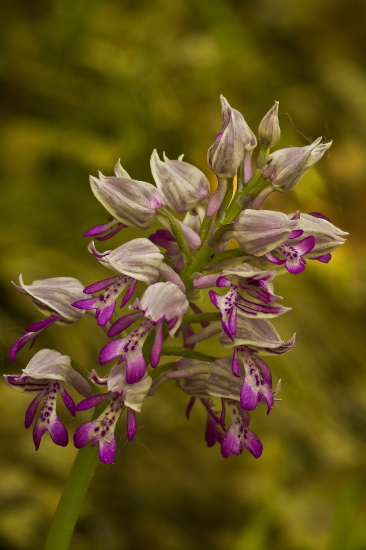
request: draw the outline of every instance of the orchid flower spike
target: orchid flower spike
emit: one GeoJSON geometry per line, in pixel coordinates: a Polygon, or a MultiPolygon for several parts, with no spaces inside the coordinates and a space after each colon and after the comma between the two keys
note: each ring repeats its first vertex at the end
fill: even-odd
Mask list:
{"type": "Polygon", "coordinates": [[[282,297],[275,294],[274,282],[277,272],[302,273],[308,259],[328,263],[334,250],[343,244],[346,234],[319,212],[289,214],[259,209],[270,193],[290,191],[310,167],[322,157],[331,145],[318,139],[306,146],[271,151],[281,138],[277,101],[262,119],[258,129],[259,152],[252,158],[258,141],[242,115],[221,96],[222,127],[208,153],[208,164],[218,180],[218,187],[211,197],[209,181],[203,172],[182,159],[171,160],[153,150],[150,163],[155,184],[133,180],[118,160],[112,177],[90,177],[91,190],[109,213],[108,221],[87,229],[84,235],[103,241],[117,234],[124,228],[151,229],[148,235],[128,240],[113,249],[99,252],[92,241],[87,248],[99,262],[111,271],[107,277],[84,288],[79,280],[68,277],[40,280],[26,286],[21,276],[17,290],[29,296],[46,318],[29,326],[19,340],[11,347],[9,357],[13,362],[17,352],[28,342],[33,343],[41,332],[54,323],[70,325],[79,321],[86,311],[94,316],[110,339],[99,352],[100,366],[113,361],[111,371],[101,378],[94,369],[86,380],[72,368],[71,358],[53,350],[40,350],[20,375],[5,375],[5,382],[17,391],[34,392],[36,396],[27,409],[25,425],[30,428],[42,400],[42,408],[35,422],[32,436],[37,450],[46,430],[57,445],[66,446],[69,434],[56,414],[56,396],[59,392],[70,414],[104,404],[93,419],[77,428],[74,437],[75,448],[98,445],[99,459],[107,465],[115,461],[117,450],[115,431],[117,422],[125,408],[127,440],[133,440],[137,429],[136,416],[148,396],[154,396],[162,384],[172,380],[189,398],[186,414],[188,419],[196,400],[205,410],[205,439],[208,446],[220,445],[222,457],[241,454],[245,448],[257,459],[262,453],[262,443],[249,428],[250,413],[263,403],[268,413],[272,410],[281,381],[273,388],[271,371],[262,356],[276,356],[290,352],[297,336],[284,341],[270,321],[290,310],[280,304],[282,297]],[[69,383],[85,398],[77,406],[64,388],[69,383]],[[213,346],[198,351],[196,344],[217,336],[213,346]],[[120,317],[116,314],[117,302],[122,308],[129,303],[129,313],[120,317]],[[104,386],[105,392],[92,395],[92,384],[104,386]],[[231,355],[219,358],[218,343],[231,355]],[[160,364],[162,355],[179,359],[160,364]],[[169,337],[176,338],[176,345],[163,344],[169,337]]]}
{"type": "Polygon", "coordinates": [[[70,358],[54,350],[43,349],[34,356],[20,375],[4,375],[5,382],[15,390],[26,393],[33,392],[37,394],[27,409],[25,419],[25,427],[29,428],[34,420],[38,406],[44,398],[44,402],[41,411],[35,423],[33,431],[33,440],[37,451],[45,431],[49,431],[53,443],[65,447],[68,443],[68,434],[66,428],[56,414],[56,394],[60,394],[69,412],[75,416],[75,405],[73,399],[64,388],[64,384],[72,385],[82,396],[89,397],[92,393],[91,387],[81,375],[72,368],[70,358]]]}

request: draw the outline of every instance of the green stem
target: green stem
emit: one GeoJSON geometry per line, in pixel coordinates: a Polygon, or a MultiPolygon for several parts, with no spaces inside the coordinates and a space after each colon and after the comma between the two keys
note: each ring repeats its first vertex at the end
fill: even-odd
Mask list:
{"type": "MultiPolygon", "coordinates": [[[[79,450],[73,465],[56,510],[46,544],[45,550],[68,550],[73,533],[84,498],[99,462],[97,447],[87,446],[79,450]]],[[[105,408],[104,403],[95,408],[92,419],[97,418],[105,408]]]]}
{"type": "Polygon", "coordinates": [[[191,358],[209,362],[211,362],[217,359],[217,357],[208,355],[197,351],[186,348],[174,347],[168,347],[162,349],[162,355],[169,356],[173,356],[191,358]]]}
{"type": "Polygon", "coordinates": [[[239,197],[244,196],[250,194],[254,197],[258,195],[261,191],[271,184],[270,180],[262,177],[262,171],[258,170],[254,174],[252,178],[248,183],[243,189],[242,192],[237,192],[234,197],[230,205],[227,210],[225,218],[222,221],[222,225],[231,223],[240,213],[242,211],[242,207],[238,200],[239,197]]]}
{"type": "Polygon", "coordinates": [[[182,270],[180,274],[182,280],[186,286],[187,292],[192,286],[191,275],[196,272],[201,273],[206,265],[213,255],[218,245],[217,243],[214,247],[210,247],[206,241],[197,251],[196,255],[195,255],[190,264],[186,265],[182,270]]]}
{"type": "Polygon", "coordinates": [[[211,228],[212,222],[213,221],[211,217],[209,217],[205,216],[202,223],[199,235],[201,239],[201,241],[203,244],[206,240],[211,228]]]}
{"type": "MultiPolygon", "coordinates": [[[[236,248],[234,249],[229,249],[222,252],[216,255],[212,261],[216,264],[220,262],[234,258],[248,256],[246,257],[251,256],[245,252],[241,249],[240,248],[236,248]]],[[[210,265],[207,265],[207,271],[211,270],[210,269],[210,265]]]]}
{"type": "Polygon", "coordinates": [[[207,322],[220,320],[221,318],[220,313],[218,312],[209,312],[205,313],[188,315],[184,316],[182,320],[182,324],[191,324],[207,322]]]}
{"type": "Polygon", "coordinates": [[[226,210],[231,202],[231,201],[233,197],[233,179],[235,178],[228,178],[227,181],[227,189],[222,203],[217,214],[216,222],[220,222],[220,220],[224,219],[226,210]]]}
{"type": "Polygon", "coordinates": [[[92,448],[88,446],[80,450],[77,455],[57,508],[44,550],[67,550],[69,545],[80,510],[86,493],[99,461],[98,456],[98,451],[96,447],[92,448]]]}
{"type": "Polygon", "coordinates": [[[159,215],[162,216],[168,220],[173,234],[180,249],[183,255],[184,263],[189,264],[191,260],[191,254],[189,248],[182,231],[181,227],[178,222],[174,215],[169,212],[165,207],[160,207],[158,211],[159,215]]]}

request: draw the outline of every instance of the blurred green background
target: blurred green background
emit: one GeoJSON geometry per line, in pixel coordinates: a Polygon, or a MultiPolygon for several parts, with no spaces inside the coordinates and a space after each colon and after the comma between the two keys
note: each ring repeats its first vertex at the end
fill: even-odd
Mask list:
{"type": "MultiPolygon", "coordinates": [[[[366,548],[366,460],[365,277],[366,63],[365,58],[366,8],[363,0],[120,0],[14,0],[1,3],[1,31],[0,84],[2,97],[0,167],[2,181],[1,222],[2,267],[0,273],[2,372],[19,372],[39,348],[50,347],[70,355],[90,369],[97,366],[97,354],[107,338],[90,317],[72,328],[55,327],[39,338],[33,350],[20,352],[16,364],[7,364],[7,349],[21,334],[23,327],[41,318],[29,299],[18,294],[9,284],[22,272],[26,283],[45,277],[74,276],[87,285],[110,275],[87,251],[82,232],[106,219],[106,213],[90,192],[88,174],[110,173],[118,157],[133,178],[152,182],[148,161],[153,147],[173,158],[183,153],[215,182],[206,164],[206,153],[221,125],[219,94],[224,94],[232,106],[241,111],[254,130],[275,100],[280,100],[281,147],[299,146],[320,135],[335,142],[327,156],[288,195],[272,194],[265,207],[285,211],[321,211],[351,236],[329,265],[311,261],[303,275],[279,277],[276,290],[293,310],[275,322],[284,339],[298,332],[298,344],[290,354],[269,361],[276,379],[283,378],[282,400],[267,418],[263,406],[252,415],[251,427],[264,441],[264,455],[256,462],[249,453],[223,460],[217,447],[207,449],[203,439],[204,415],[198,406],[188,423],[183,412],[188,399],[171,384],[144,405],[135,442],[127,443],[123,419],[118,428],[119,452],[114,466],[99,466],[70,547],[75,550],[180,550],[209,548],[213,550],[362,550],[366,548]]],[[[34,452],[31,435],[22,425],[28,398],[0,385],[1,470],[0,481],[0,549],[13,550],[41,549],[65,480],[75,456],[73,447],[57,448],[46,435],[38,453],[34,452]]],[[[127,230],[98,248],[112,248],[138,233],[127,230]]],[[[80,424],[65,413],[63,419],[70,428],[80,424]]]]}

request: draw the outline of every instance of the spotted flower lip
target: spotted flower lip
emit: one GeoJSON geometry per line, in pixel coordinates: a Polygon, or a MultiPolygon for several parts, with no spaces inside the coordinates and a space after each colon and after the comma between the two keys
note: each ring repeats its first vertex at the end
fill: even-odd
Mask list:
{"type": "Polygon", "coordinates": [[[248,411],[242,409],[235,401],[227,400],[227,404],[232,418],[232,423],[229,429],[224,436],[221,446],[221,452],[223,457],[226,458],[231,455],[240,455],[245,447],[256,459],[261,456],[263,449],[263,445],[257,436],[250,430],[248,428],[250,421],[250,416],[248,411]]]}
{"type": "Polygon", "coordinates": [[[151,157],[151,170],[158,189],[166,204],[175,211],[181,213],[185,213],[198,205],[201,201],[210,197],[210,188],[208,180],[202,171],[194,166],[182,160],[183,155],[177,160],[169,160],[163,152],[164,161],[161,161],[155,148],[151,157]]]}
{"type": "Polygon", "coordinates": [[[143,294],[141,299],[136,299],[134,303],[131,305],[131,309],[138,309],[144,312],[144,317],[155,323],[167,322],[169,332],[170,336],[174,336],[180,325],[181,321],[189,306],[189,303],[184,293],[173,282],[160,282],[150,286],[143,294]]]}
{"type": "Polygon", "coordinates": [[[298,274],[304,271],[306,262],[304,256],[313,250],[315,245],[315,241],[314,237],[310,235],[294,244],[286,244],[284,243],[275,248],[283,258],[278,258],[269,252],[265,255],[268,260],[277,265],[284,265],[289,272],[293,274],[298,274]]]}
{"type": "Polygon", "coordinates": [[[93,193],[111,215],[119,221],[128,226],[144,229],[148,228],[151,224],[155,217],[157,209],[165,204],[163,199],[156,188],[149,183],[123,177],[105,177],[100,171],[98,178],[90,176],[90,183],[93,193]]]}
{"type": "Polygon", "coordinates": [[[143,404],[147,396],[152,383],[151,377],[146,374],[141,380],[130,386],[126,380],[126,367],[121,365],[115,365],[108,376],[103,379],[93,370],[90,377],[97,384],[106,384],[109,391],[105,393],[93,396],[79,403],[76,407],[77,411],[86,410],[107,401],[111,401],[98,418],[80,426],[74,434],[74,444],[76,448],[81,448],[91,442],[93,447],[99,443],[99,457],[102,463],[110,464],[114,462],[117,451],[117,445],[114,433],[117,422],[123,410],[127,407],[127,436],[130,441],[135,437],[137,429],[135,411],[140,412],[143,404]]]}
{"type": "MultiPolygon", "coordinates": [[[[234,376],[231,369],[231,357],[225,357],[210,363],[189,359],[179,361],[179,368],[166,374],[167,379],[177,379],[180,387],[183,391],[192,397],[187,410],[188,416],[197,396],[204,405],[211,419],[206,428],[206,443],[211,447],[217,440],[220,444],[222,456],[226,458],[232,454],[239,455],[246,448],[256,459],[262,454],[262,444],[255,434],[248,429],[250,419],[248,411],[243,409],[240,403],[243,384],[243,377],[234,376]],[[217,418],[208,400],[211,396],[222,398],[223,406],[221,418],[217,418]],[[231,414],[231,425],[226,432],[224,423],[226,406],[231,414]],[[224,437],[218,429],[218,425],[225,430],[224,437]]],[[[268,372],[266,370],[266,379],[269,384],[268,372]]]]}
{"type": "Polygon", "coordinates": [[[43,349],[34,356],[20,375],[4,375],[5,382],[15,390],[26,393],[38,393],[26,410],[25,427],[29,429],[34,419],[39,405],[44,398],[44,404],[33,428],[33,438],[36,450],[40,447],[42,437],[47,430],[55,444],[62,446],[66,446],[68,442],[67,430],[56,414],[56,396],[58,392],[71,414],[75,415],[75,403],[62,384],[72,384],[81,395],[89,397],[93,391],[85,379],[71,367],[70,358],[54,350],[43,349]]]}
{"type": "Polygon", "coordinates": [[[286,192],[292,189],[309,168],[319,161],[332,144],[332,142],[322,144],[319,136],[314,142],[307,146],[303,147],[296,147],[281,149],[270,154],[271,161],[269,165],[263,172],[263,177],[269,177],[273,186],[277,191],[286,192]]]}
{"type": "Polygon", "coordinates": [[[140,299],[136,299],[129,309],[138,310],[121,318],[115,322],[109,330],[108,335],[112,337],[125,330],[135,322],[144,318],[143,322],[128,335],[124,338],[111,341],[102,348],[99,359],[101,365],[120,356],[120,363],[127,361],[126,376],[127,383],[132,384],[141,380],[146,372],[146,363],[142,351],[143,345],[150,331],[155,330],[155,338],[150,354],[151,367],[155,368],[159,364],[163,342],[163,331],[162,322],[166,322],[170,336],[174,336],[180,325],[183,317],[189,306],[187,298],[177,285],[171,282],[161,283],[150,285],[140,299]]]}
{"type": "Polygon", "coordinates": [[[124,244],[114,250],[100,253],[96,250],[93,242],[88,246],[89,250],[102,263],[120,275],[99,281],[85,288],[83,294],[92,294],[103,290],[107,290],[96,297],[77,301],[72,304],[76,308],[90,310],[96,310],[96,317],[98,325],[105,326],[111,319],[116,307],[118,297],[125,289],[129,287],[122,300],[121,307],[125,305],[134,293],[138,280],[150,284],[158,280],[161,273],[167,277],[172,276],[179,279],[177,274],[167,266],[163,265],[163,256],[156,245],[148,239],[140,238],[124,244]]]}

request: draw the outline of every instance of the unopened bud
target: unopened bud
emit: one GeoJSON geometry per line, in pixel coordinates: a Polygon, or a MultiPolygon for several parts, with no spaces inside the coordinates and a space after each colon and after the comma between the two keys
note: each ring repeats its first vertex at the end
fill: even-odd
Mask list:
{"type": "Polygon", "coordinates": [[[283,149],[273,152],[270,156],[271,161],[269,165],[263,172],[263,176],[272,179],[271,183],[276,190],[282,192],[291,190],[310,167],[314,165],[324,154],[327,149],[331,146],[332,142],[324,144],[320,143],[322,137],[320,137],[308,146],[302,147],[295,147],[283,149]]]}
{"type": "Polygon", "coordinates": [[[278,106],[279,102],[275,100],[275,104],[263,118],[259,126],[258,130],[259,140],[261,144],[270,147],[272,147],[276,145],[280,139],[281,133],[278,117],[278,106]]]}
{"type": "Polygon", "coordinates": [[[255,136],[249,127],[241,113],[231,107],[225,98],[221,95],[222,119],[222,127],[220,133],[217,135],[214,143],[208,151],[208,163],[210,167],[217,176],[229,178],[235,176],[240,165],[243,161],[245,150],[251,150],[256,147],[257,141],[255,136]]]}
{"type": "Polygon", "coordinates": [[[164,155],[164,161],[161,161],[155,149],[151,157],[151,170],[158,189],[165,201],[167,205],[177,212],[181,213],[185,213],[198,205],[201,201],[210,197],[210,187],[207,179],[203,172],[194,166],[181,160],[170,160],[164,155]]]}

